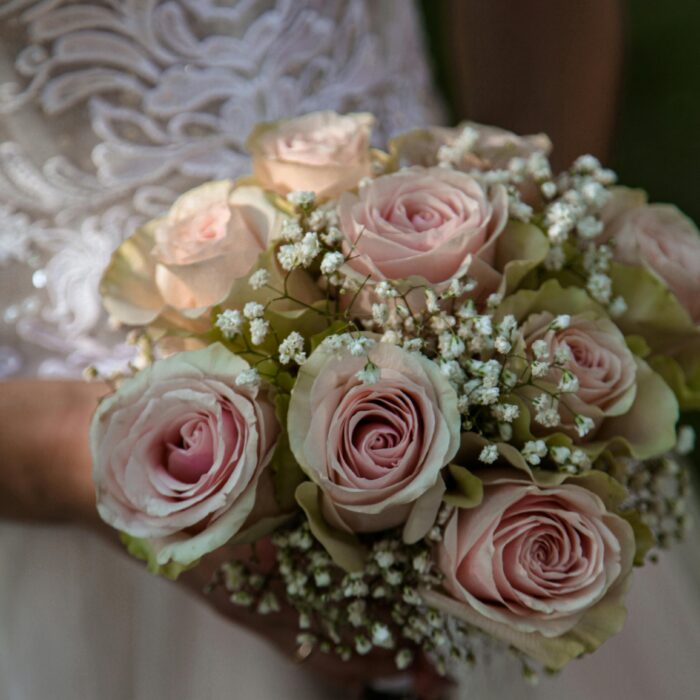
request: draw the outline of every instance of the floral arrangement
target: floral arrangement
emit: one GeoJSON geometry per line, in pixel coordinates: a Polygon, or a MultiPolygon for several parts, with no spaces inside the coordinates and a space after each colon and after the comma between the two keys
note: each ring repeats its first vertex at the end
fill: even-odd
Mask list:
{"type": "Polygon", "coordinates": [[[272,615],[285,604],[299,613],[299,644],[345,658],[391,648],[400,669],[424,651],[444,673],[454,661],[473,661],[486,640],[546,669],[558,669],[618,633],[625,619],[624,596],[634,569],[684,533],[688,479],[679,456],[692,449],[692,430],[678,425],[679,408],[700,408],[700,238],[693,224],[672,206],[648,204],[643,193],[615,186],[616,175],[586,155],[561,174],[551,172],[549,140],[543,135],[522,137],[478,124],[415,130],[392,139],[385,151],[371,147],[372,115],[322,112],[256,127],[248,140],[254,174],[245,180],[209,182],[181,196],[165,216],[141,226],[116,252],[102,280],[103,303],[115,321],[138,328],[130,336],[137,349],[130,376],[113,377],[116,389],[96,410],[91,436],[99,514],[154,571],[174,577],[223,545],[271,540],[276,554],[275,567],[262,573],[248,561],[232,560],[220,568],[211,586],[224,586],[234,604],[272,615]]]}

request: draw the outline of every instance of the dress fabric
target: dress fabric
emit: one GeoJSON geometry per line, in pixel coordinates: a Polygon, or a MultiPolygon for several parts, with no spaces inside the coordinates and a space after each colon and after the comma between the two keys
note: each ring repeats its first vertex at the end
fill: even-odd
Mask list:
{"type": "MultiPolygon", "coordinates": [[[[251,169],[243,144],[255,123],[321,109],[374,112],[378,119],[378,142],[397,131],[441,120],[432,92],[415,7],[406,0],[0,0],[0,375],[78,376],[89,363],[107,372],[128,362],[131,350],[103,315],[96,285],[113,249],[142,221],[162,213],[179,194],[207,179],[239,177],[251,169]]],[[[265,642],[221,619],[176,586],[148,574],[140,563],[109,549],[89,533],[67,527],[35,527],[0,522],[0,700],[251,700],[342,697],[266,646],[265,642]]]]}
{"type": "MultiPolygon", "coordinates": [[[[95,364],[104,371],[126,364],[132,352],[101,311],[96,285],[112,251],[138,223],[162,212],[182,191],[208,179],[243,175],[250,167],[242,144],[254,123],[319,109],[375,112],[384,137],[399,130],[440,121],[440,111],[432,93],[414,6],[405,0],[0,0],[0,375],[78,376],[86,365],[95,364]]],[[[0,700],[242,700],[338,698],[342,697],[269,648],[263,641],[216,616],[203,604],[78,528],[27,526],[2,522],[0,532],[0,700]]],[[[538,689],[524,685],[514,664],[498,656],[465,675],[455,696],[461,699],[619,700],[691,700],[700,686],[700,547],[688,542],[636,577],[630,597],[630,618],[626,629],[594,656],[573,664],[556,679],[543,679],[538,689]]]]}

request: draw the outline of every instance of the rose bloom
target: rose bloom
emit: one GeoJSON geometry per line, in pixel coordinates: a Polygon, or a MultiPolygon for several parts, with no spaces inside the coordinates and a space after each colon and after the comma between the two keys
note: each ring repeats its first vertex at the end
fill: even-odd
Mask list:
{"type": "Polygon", "coordinates": [[[441,470],[454,456],[459,445],[460,421],[455,391],[433,362],[419,355],[385,343],[378,343],[369,352],[370,359],[380,370],[380,379],[374,384],[363,384],[356,375],[367,363],[366,357],[354,357],[347,351],[336,353],[324,343],[316,349],[301,369],[291,397],[288,424],[290,446],[300,465],[321,490],[324,515],[331,524],[346,531],[367,532],[405,525],[404,538],[413,542],[425,535],[433,523],[444,491],[441,470]]]}
{"type": "MultiPolygon", "coordinates": [[[[546,638],[560,637],[585,621],[584,616],[596,606],[608,603],[618,606],[633,565],[635,538],[631,527],[624,519],[607,511],[601,498],[581,486],[569,484],[546,488],[524,481],[502,479],[486,485],[481,506],[471,509],[456,509],[446,524],[443,539],[437,547],[438,566],[445,577],[444,587],[455,605],[448,604],[449,612],[529,652],[523,633],[537,633],[546,638]]],[[[622,621],[611,615],[605,622],[612,627],[603,637],[618,631],[622,621]]],[[[602,631],[591,625],[588,643],[602,631]]]]}
{"type": "MultiPolygon", "coordinates": [[[[606,318],[594,318],[584,315],[572,316],[568,327],[559,331],[549,328],[556,317],[550,312],[546,311],[530,315],[523,325],[522,330],[530,358],[534,359],[532,348],[534,341],[543,340],[548,350],[549,362],[553,362],[558,349],[568,353],[569,359],[563,366],[578,380],[578,390],[562,395],[560,409],[562,425],[572,437],[577,437],[572,415],[576,413],[593,419],[595,427],[585,438],[589,441],[606,416],[617,416],[628,412],[636,397],[636,380],[637,366],[633,355],[629,349],[622,334],[612,321],[606,318]]],[[[562,369],[552,367],[544,378],[535,381],[551,383],[555,388],[562,375],[562,369]]]]}
{"type": "Polygon", "coordinates": [[[606,225],[604,236],[612,242],[615,260],[628,265],[645,265],[660,277],[673,292],[695,323],[700,323],[700,233],[692,221],[674,206],[659,204],[646,204],[646,198],[642,192],[620,189],[615,192],[612,200],[607,206],[603,214],[606,225]]]}
{"type": "Polygon", "coordinates": [[[210,306],[220,303],[227,297],[234,282],[246,276],[253,270],[260,255],[274,236],[279,222],[278,212],[267,201],[262,190],[252,186],[236,187],[229,180],[204,184],[182,195],[166,215],[143,226],[118,249],[103,279],[101,288],[106,308],[115,319],[128,324],[148,324],[167,309],[172,309],[188,317],[197,317],[210,306]]]}
{"type": "Polygon", "coordinates": [[[261,124],[254,129],[246,144],[252,156],[254,177],[263,187],[284,195],[292,191],[314,191],[319,198],[331,198],[357,186],[358,182],[371,173],[370,138],[374,117],[364,113],[340,115],[330,111],[312,113],[296,118],[277,122],[261,124]]]}
{"type": "Polygon", "coordinates": [[[537,152],[548,155],[552,147],[551,140],[544,134],[538,134],[522,136],[500,128],[467,121],[453,128],[447,127],[431,127],[410,131],[398,136],[390,142],[390,149],[399,159],[401,165],[420,165],[428,167],[437,165],[439,148],[443,146],[454,146],[466,128],[470,130],[474,137],[473,145],[463,157],[462,161],[453,164],[458,168],[473,169],[506,169],[513,158],[527,158],[537,152]]]}
{"type": "Polygon", "coordinates": [[[483,296],[495,290],[501,282],[502,274],[495,269],[497,239],[502,234],[508,219],[508,201],[505,189],[500,186],[493,187],[490,195],[476,179],[466,174],[441,168],[425,168],[415,167],[378,178],[360,190],[359,195],[345,193],[339,201],[339,215],[347,253],[350,257],[343,270],[361,282],[368,275],[374,283],[383,280],[402,280],[416,275],[435,285],[447,284],[453,277],[463,275],[468,265],[469,276],[478,282],[477,295],[483,296]]]}
{"type": "Polygon", "coordinates": [[[271,397],[265,388],[236,385],[236,376],[249,365],[217,343],[203,350],[181,353],[157,362],[123,383],[115,393],[100,403],[91,426],[91,444],[99,513],[105,522],[128,535],[149,540],[160,565],[172,561],[186,565],[226,543],[242,528],[255,504],[259,479],[271,458],[280,431],[271,397]]]}

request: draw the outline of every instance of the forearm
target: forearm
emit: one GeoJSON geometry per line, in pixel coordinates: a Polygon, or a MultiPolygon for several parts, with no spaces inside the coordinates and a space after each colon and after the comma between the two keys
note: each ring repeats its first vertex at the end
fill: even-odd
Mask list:
{"type": "Polygon", "coordinates": [[[106,392],[105,385],[66,381],[18,380],[0,384],[0,517],[34,520],[47,520],[58,519],[91,522],[97,518],[91,476],[91,463],[88,440],[90,418],[100,396],[106,392]]]}

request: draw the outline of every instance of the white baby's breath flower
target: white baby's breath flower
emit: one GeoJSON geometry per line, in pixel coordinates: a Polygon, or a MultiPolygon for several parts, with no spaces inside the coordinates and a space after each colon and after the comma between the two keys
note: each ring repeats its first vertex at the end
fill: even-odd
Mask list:
{"type": "Polygon", "coordinates": [[[256,271],[250,276],[249,280],[249,284],[254,290],[258,290],[262,288],[267,285],[270,280],[270,273],[266,270],[261,268],[256,271]]]}
{"type": "Polygon", "coordinates": [[[260,377],[258,371],[254,368],[248,368],[239,373],[236,378],[236,385],[241,386],[256,386],[260,384],[260,377]]]}
{"type": "Polygon", "coordinates": [[[321,248],[317,233],[311,232],[306,232],[299,246],[301,250],[299,254],[303,266],[309,266],[320,252],[321,248]]]}
{"type": "Polygon", "coordinates": [[[321,234],[321,240],[328,246],[334,246],[340,243],[342,239],[342,234],[340,230],[337,226],[329,226],[326,232],[321,234]]]}
{"type": "Polygon", "coordinates": [[[257,302],[249,302],[245,304],[243,311],[243,315],[250,320],[263,317],[264,311],[264,306],[257,302]]]}
{"type": "Polygon", "coordinates": [[[371,362],[367,362],[363,369],[356,373],[356,377],[364,384],[368,385],[377,383],[381,376],[381,369],[371,362]]]}
{"type": "Polygon", "coordinates": [[[292,360],[296,363],[300,365],[304,363],[306,359],[306,354],[304,351],[304,338],[300,333],[293,331],[280,343],[278,351],[281,364],[289,364],[292,360]]]}
{"type": "Polygon", "coordinates": [[[533,342],[531,347],[534,355],[539,360],[546,362],[549,358],[549,346],[547,342],[542,339],[538,339],[533,342]]]}
{"type": "Polygon", "coordinates": [[[231,339],[241,332],[243,321],[243,316],[239,310],[226,310],[219,314],[216,320],[215,325],[227,339],[231,339]]]}
{"type": "Polygon", "coordinates": [[[577,223],[577,233],[584,238],[589,239],[597,237],[603,231],[603,222],[592,216],[586,216],[577,223]]]}
{"type": "Polygon", "coordinates": [[[419,352],[422,350],[424,343],[423,339],[419,338],[412,338],[404,341],[403,345],[403,349],[409,352],[419,352]]]}
{"type": "Polygon", "coordinates": [[[260,318],[255,318],[250,321],[251,339],[253,345],[260,345],[265,339],[269,331],[269,323],[267,320],[260,318]]]}
{"type": "Polygon", "coordinates": [[[502,403],[493,406],[491,410],[495,418],[499,421],[509,423],[515,420],[519,415],[519,407],[515,404],[502,403]]]}
{"type": "Polygon", "coordinates": [[[387,321],[388,315],[388,309],[386,304],[380,303],[373,303],[372,306],[372,318],[375,323],[379,325],[383,325],[387,321]]]}
{"type": "Polygon", "coordinates": [[[561,245],[551,245],[544,262],[545,268],[550,271],[558,271],[562,269],[566,261],[566,256],[564,250],[561,245]]]}
{"type": "Polygon", "coordinates": [[[588,291],[595,300],[602,304],[607,304],[610,300],[612,289],[612,281],[608,275],[598,272],[599,273],[594,273],[589,276],[586,287],[588,291]]]}
{"type": "Polygon", "coordinates": [[[531,465],[536,466],[540,464],[542,458],[544,458],[547,454],[547,447],[543,440],[534,440],[526,442],[521,452],[525,460],[531,465]]]}
{"type": "Polygon", "coordinates": [[[393,345],[400,345],[402,342],[402,336],[400,332],[392,329],[387,329],[384,333],[381,338],[381,342],[386,343],[393,345]]]}
{"type": "Polygon", "coordinates": [[[571,320],[571,316],[568,314],[560,314],[553,319],[549,326],[550,329],[556,331],[564,330],[568,328],[570,324],[571,320]]]}
{"type": "Polygon", "coordinates": [[[378,297],[384,299],[391,298],[395,298],[399,295],[397,290],[387,281],[383,280],[378,283],[375,288],[375,291],[378,297]]]}
{"type": "Polygon", "coordinates": [[[439,311],[438,297],[432,289],[426,289],[424,293],[426,302],[426,307],[429,313],[438,313],[439,311]]]}
{"type": "Polygon", "coordinates": [[[447,360],[451,360],[457,358],[463,354],[465,350],[465,344],[463,340],[448,331],[440,335],[438,343],[439,351],[442,357],[447,360]]]}
{"type": "Polygon", "coordinates": [[[298,267],[300,263],[298,255],[298,249],[296,244],[281,245],[277,253],[277,258],[284,270],[290,271],[298,267]]]}
{"type": "Polygon", "coordinates": [[[558,365],[564,365],[568,363],[572,358],[570,350],[568,346],[564,345],[560,345],[555,349],[554,356],[554,362],[558,365]]]}
{"type": "Polygon", "coordinates": [[[576,414],[574,420],[574,424],[579,437],[584,437],[595,427],[594,421],[590,417],[584,416],[580,414],[576,414]]]}
{"type": "Polygon", "coordinates": [[[498,458],[498,450],[496,445],[491,444],[485,446],[481,451],[479,455],[479,460],[487,464],[491,464],[495,462],[498,458]]]}
{"type": "Polygon", "coordinates": [[[352,356],[360,356],[366,354],[369,349],[375,344],[375,341],[364,336],[358,336],[356,337],[352,337],[348,342],[348,348],[352,356]]]}
{"type": "Polygon", "coordinates": [[[566,393],[574,393],[578,391],[579,387],[579,382],[577,377],[569,370],[564,370],[560,378],[558,386],[559,391],[566,393]]]}
{"type": "Polygon", "coordinates": [[[294,219],[287,218],[282,222],[281,237],[285,240],[291,242],[297,242],[301,240],[303,236],[303,230],[298,221],[294,219]]]}
{"type": "Polygon", "coordinates": [[[294,191],[287,194],[287,200],[291,203],[302,208],[307,208],[313,206],[316,198],[315,193],[311,191],[294,191]]]}
{"type": "Polygon", "coordinates": [[[611,316],[616,318],[622,316],[626,312],[628,307],[626,302],[623,297],[619,295],[613,299],[608,308],[608,310],[611,316]]]}
{"type": "Polygon", "coordinates": [[[338,271],[345,261],[343,254],[339,252],[327,252],[322,259],[320,269],[323,275],[330,275],[338,271]]]}
{"type": "Polygon", "coordinates": [[[550,367],[548,363],[538,360],[533,362],[530,367],[532,376],[536,378],[540,378],[546,376],[549,371],[550,367]]]}
{"type": "Polygon", "coordinates": [[[558,464],[565,464],[569,460],[571,455],[571,451],[568,447],[564,446],[553,446],[549,448],[550,454],[553,460],[558,464]]]}

